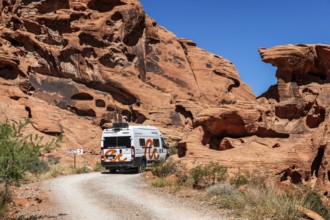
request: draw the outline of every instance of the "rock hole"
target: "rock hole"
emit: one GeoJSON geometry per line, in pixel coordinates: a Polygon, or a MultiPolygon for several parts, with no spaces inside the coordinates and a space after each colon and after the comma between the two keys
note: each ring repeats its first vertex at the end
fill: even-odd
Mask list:
{"type": "Polygon", "coordinates": [[[110,127],[109,123],[111,123],[111,120],[103,119],[101,119],[100,122],[99,126],[103,129],[108,128],[110,127]]]}
{"type": "Polygon", "coordinates": [[[80,33],[78,37],[79,37],[79,41],[80,45],[89,45],[93,47],[97,47],[99,48],[104,47],[104,42],[101,41],[96,38],[95,36],[84,33],[80,33]]]}
{"type": "Polygon", "coordinates": [[[19,86],[20,90],[24,93],[28,95],[33,95],[33,94],[35,90],[35,89],[31,84],[29,81],[25,81],[19,84],[19,86]]]}
{"type": "Polygon", "coordinates": [[[175,112],[176,112],[183,115],[185,118],[190,118],[193,122],[193,116],[191,112],[192,111],[188,111],[181,105],[176,105],[175,112]]]}
{"type": "Polygon", "coordinates": [[[122,5],[124,5],[127,3],[120,1],[122,0],[92,0],[88,2],[87,6],[92,9],[95,10],[102,12],[104,12],[111,11],[114,7],[122,5]]]}
{"type": "Polygon", "coordinates": [[[116,12],[111,16],[111,20],[114,21],[122,20],[123,18],[122,14],[121,13],[117,11],[118,12],[116,12]]]}
{"type": "Polygon", "coordinates": [[[89,58],[93,57],[97,57],[97,56],[94,49],[91,47],[87,47],[89,48],[84,48],[82,51],[82,56],[85,57],[89,58]]]}
{"type": "Polygon", "coordinates": [[[95,99],[95,103],[96,107],[104,108],[106,105],[105,101],[100,99],[97,99],[96,101],[95,99]]]}
{"type": "Polygon", "coordinates": [[[14,39],[10,38],[11,39],[6,39],[10,42],[11,46],[15,47],[19,47],[24,46],[22,44],[14,39]]]}
{"type": "Polygon", "coordinates": [[[308,115],[306,118],[306,125],[310,128],[314,128],[318,127],[320,123],[322,123],[325,119],[325,109],[319,106],[314,108],[314,113],[312,115],[308,115]]]}
{"type": "Polygon", "coordinates": [[[288,178],[288,171],[285,171],[281,177],[280,180],[282,182],[287,180],[288,178]]]}
{"type": "Polygon", "coordinates": [[[96,117],[96,114],[94,110],[90,109],[79,109],[75,107],[71,107],[72,111],[73,112],[80,116],[95,117],[96,117]]]}
{"type": "Polygon", "coordinates": [[[322,146],[318,149],[317,154],[315,158],[312,163],[311,168],[311,175],[313,176],[315,172],[315,176],[318,177],[319,168],[320,168],[324,154],[325,150],[325,146],[322,146]]]}
{"type": "Polygon", "coordinates": [[[16,96],[10,96],[10,100],[11,99],[16,101],[20,99],[22,97],[16,96]]]}
{"type": "Polygon", "coordinates": [[[187,148],[187,143],[185,142],[180,142],[179,144],[178,142],[177,149],[178,149],[178,153],[177,153],[179,158],[185,157],[186,156],[187,148]]]}
{"type": "Polygon", "coordinates": [[[123,39],[123,41],[126,45],[130,46],[134,46],[138,43],[140,39],[143,35],[145,27],[144,19],[145,18],[141,19],[140,23],[135,26],[123,39]]]}
{"type": "Polygon", "coordinates": [[[133,62],[135,57],[136,57],[136,55],[127,53],[128,54],[125,54],[127,58],[127,59],[129,62],[133,62]]]}
{"type": "Polygon", "coordinates": [[[89,95],[91,94],[85,93],[79,93],[74,95],[70,98],[73,100],[92,100],[94,99],[93,96],[89,95]]]}
{"type": "Polygon", "coordinates": [[[153,38],[149,38],[148,41],[149,44],[156,44],[160,43],[160,40],[158,39],[153,38]]]}
{"type": "Polygon", "coordinates": [[[212,135],[210,138],[209,143],[209,148],[215,150],[220,150],[219,147],[221,139],[222,138],[218,138],[217,136],[212,135]]]}
{"type": "Polygon", "coordinates": [[[32,115],[30,107],[26,106],[25,109],[28,113],[28,118],[32,118],[32,115]]]}
{"type": "Polygon", "coordinates": [[[106,110],[111,112],[115,111],[115,108],[112,106],[107,106],[107,109],[106,110]]]}
{"type": "Polygon", "coordinates": [[[17,79],[17,78],[19,74],[19,69],[18,71],[17,67],[14,67],[12,66],[7,65],[0,68],[0,77],[5,79],[8,80],[13,80],[17,79]]]}
{"type": "Polygon", "coordinates": [[[298,184],[302,182],[302,175],[297,171],[293,171],[291,175],[291,182],[294,184],[298,184]]]}
{"type": "Polygon", "coordinates": [[[106,24],[108,26],[112,26],[110,27],[114,26],[114,23],[112,21],[108,20],[107,19],[106,24]]]}
{"type": "Polygon", "coordinates": [[[125,109],[124,111],[123,109],[121,114],[123,115],[127,122],[131,122],[132,120],[132,116],[131,112],[125,109]]]}

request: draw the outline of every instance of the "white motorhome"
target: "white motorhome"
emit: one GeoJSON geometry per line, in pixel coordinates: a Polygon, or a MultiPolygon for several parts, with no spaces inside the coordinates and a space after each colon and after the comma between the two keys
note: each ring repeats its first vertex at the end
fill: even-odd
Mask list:
{"type": "Polygon", "coordinates": [[[160,132],[157,128],[149,126],[130,126],[126,123],[114,123],[112,128],[103,130],[101,144],[101,165],[111,172],[115,172],[118,170],[133,168],[137,169],[137,172],[144,172],[148,163],[164,160],[169,156],[168,152],[168,148],[160,132]]]}

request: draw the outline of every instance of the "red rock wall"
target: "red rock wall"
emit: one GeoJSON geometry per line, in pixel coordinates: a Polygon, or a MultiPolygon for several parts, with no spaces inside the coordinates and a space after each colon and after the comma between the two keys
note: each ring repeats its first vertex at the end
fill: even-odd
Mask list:
{"type": "Polygon", "coordinates": [[[99,0],[71,1],[67,0],[55,1],[43,0],[37,1],[19,0],[15,1],[1,0],[0,29],[0,88],[2,95],[1,122],[10,119],[20,120],[29,117],[35,130],[51,137],[57,134],[63,134],[65,143],[60,151],[64,154],[67,148],[83,148],[91,154],[99,151],[99,147],[101,127],[109,126],[114,120],[114,112],[119,112],[126,121],[133,123],[155,125],[161,128],[170,142],[180,140],[183,135],[183,128],[191,130],[193,118],[202,110],[211,105],[217,105],[225,100],[254,100],[254,96],[250,88],[241,81],[233,64],[226,59],[197,48],[194,42],[184,39],[179,39],[172,33],[157,25],[156,21],[146,15],[140,3],[135,0],[99,0]],[[19,109],[15,113],[11,109],[19,109]]]}

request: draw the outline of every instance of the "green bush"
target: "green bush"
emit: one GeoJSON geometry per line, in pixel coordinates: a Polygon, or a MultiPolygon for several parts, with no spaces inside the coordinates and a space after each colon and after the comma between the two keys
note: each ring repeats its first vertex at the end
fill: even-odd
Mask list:
{"type": "Polygon", "coordinates": [[[48,162],[39,158],[37,158],[37,159],[29,164],[27,164],[27,170],[25,171],[28,171],[32,173],[38,174],[46,172],[50,170],[48,163],[48,162]]]}
{"type": "Polygon", "coordinates": [[[80,166],[76,168],[74,168],[75,173],[78,174],[87,173],[91,172],[91,169],[85,164],[82,166],[80,166]]]}
{"type": "Polygon", "coordinates": [[[170,155],[177,155],[178,151],[177,147],[170,147],[168,150],[170,155]]]}
{"type": "Polygon", "coordinates": [[[207,188],[206,193],[207,191],[207,195],[211,197],[216,196],[231,196],[237,193],[237,190],[231,185],[227,183],[218,183],[216,184],[211,186],[207,188]]]}
{"type": "Polygon", "coordinates": [[[157,179],[156,179],[150,184],[154,187],[164,187],[169,185],[169,184],[165,179],[161,178],[157,179]]]}
{"type": "Polygon", "coordinates": [[[239,172],[230,180],[230,184],[231,184],[238,188],[239,187],[245,185],[249,183],[248,174],[245,174],[245,175],[239,172]]]}
{"type": "Polygon", "coordinates": [[[177,171],[176,168],[176,163],[172,160],[170,159],[165,162],[162,162],[157,165],[159,166],[154,166],[152,169],[153,176],[154,175],[158,177],[163,178],[170,175],[175,173],[177,171]]]}
{"type": "Polygon", "coordinates": [[[0,124],[0,180],[4,185],[4,195],[2,199],[3,203],[10,201],[9,189],[10,185],[14,182],[18,183],[24,176],[25,172],[38,173],[43,172],[48,170],[48,166],[46,161],[44,161],[39,158],[40,150],[45,148],[49,149],[56,145],[57,141],[56,139],[49,143],[45,144],[41,144],[43,138],[36,135],[29,134],[31,135],[24,136],[22,130],[30,122],[27,120],[24,122],[15,123],[11,124],[0,124]]]}
{"type": "Polygon", "coordinates": [[[96,162],[96,163],[93,168],[92,170],[96,172],[106,171],[105,170],[104,168],[103,168],[101,163],[100,162],[96,162]]]}
{"type": "Polygon", "coordinates": [[[194,182],[194,188],[204,188],[213,184],[217,182],[220,182],[226,180],[227,176],[227,168],[221,166],[221,165],[211,162],[210,164],[204,165],[199,165],[192,169],[190,175],[193,178],[194,182]]]}
{"type": "Polygon", "coordinates": [[[307,208],[317,213],[326,219],[330,219],[330,216],[329,209],[324,203],[322,200],[322,195],[318,192],[309,188],[305,188],[304,191],[304,202],[303,207],[307,208]]]}

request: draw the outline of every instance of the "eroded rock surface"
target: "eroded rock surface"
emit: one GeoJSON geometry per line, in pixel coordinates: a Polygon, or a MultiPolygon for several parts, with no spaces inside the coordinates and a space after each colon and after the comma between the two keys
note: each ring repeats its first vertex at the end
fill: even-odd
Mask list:
{"type": "Polygon", "coordinates": [[[125,120],[131,123],[159,126],[171,143],[175,143],[193,128],[193,122],[198,113],[209,106],[232,100],[254,100],[255,98],[250,88],[240,80],[234,65],[224,58],[198,48],[194,42],[186,39],[179,39],[172,33],[157,25],[156,21],[146,15],[140,3],[136,0],[117,0],[51,1],[45,0],[33,1],[19,0],[15,1],[0,0],[0,80],[1,102],[1,122],[14,119],[19,120],[30,118],[33,129],[50,137],[60,134],[64,136],[64,144],[61,150],[63,159],[71,159],[64,154],[68,148],[83,148],[92,155],[88,160],[98,161],[98,157],[92,154],[98,154],[101,128],[111,126],[117,113],[125,120]]]}
{"type": "Polygon", "coordinates": [[[259,50],[263,61],[278,67],[276,74],[278,81],[276,85],[271,86],[269,90],[253,101],[239,101],[223,103],[215,107],[208,108],[200,112],[194,120],[194,135],[186,138],[182,141],[187,143],[186,160],[215,160],[233,169],[247,168],[255,172],[266,169],[280,181],[289,181],[295,183],[303,183],[315,185],[328,193],[330,168],[328,164],[329,156],[329,100],[330,85],[329,80],[329,67],[328,63],[330,46],[326,45],[304,45],[289,45],[279,46],[267,49],[261,48],[259,50]],[[205,149],[214,149],[209,152],[205,149]]]}

